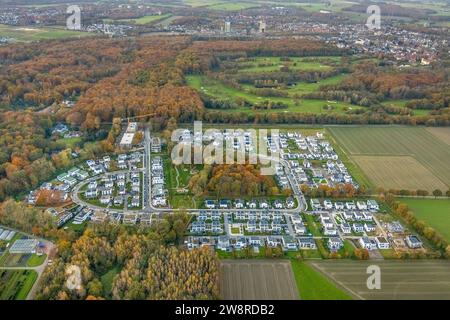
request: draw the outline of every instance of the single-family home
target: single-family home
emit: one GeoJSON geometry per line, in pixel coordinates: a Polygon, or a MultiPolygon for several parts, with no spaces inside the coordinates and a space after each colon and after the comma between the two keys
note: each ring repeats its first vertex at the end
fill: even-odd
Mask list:
{"type": "Polygon", "coordinates": [[[298,248],[297,243],[294,237],[288,236],[283,236],[282,239],[283,248],[286,250],[297,250],[298,248]]]}
{"type": "Polygon", "coordinates": [[[377,245],[379,249],[388,249],[390,248],[390,244],[389,243],[385,237],[376,237],[375,240],[377,245]]]}
{"type": "Polygon", "coordinates": [[[360,233],[364,232],[364,226],[362,224],[358,223],[353,223],[352,228],[355,233],[360,233]]]}
{"type": "Polygon", "coordinates": [[[360,237],[358,241],[361,246],[361,248],[369,250],[373,250],[376,249],[376,244],[371,241],[368,237],[360,237]]]}
{"type": "Polygon", "coordinates": [[[367,232],[374,232],[376,229],[375,225],[371,223],[364,223],[364,230],[367,232]]]}
{"type": "Polygon", "coordinates": [[[423,244],[417,236],[413,235],[408,235],[405,240],[409,248],[413,249],[417,249],[422,247],[423,244]]]}
{"type": "Polygon", "coordinates": [[[300,249],[316,249],[316,244],[313,238],[311,237],[300,237],[302,238],[298,238],[298,244],[300,249]]]}
{"type": "Polygon", "coordinates": [[[350,234],[351,232],[351,227],[349,223],[345,222],[340,225],[341,231],[345,234],[350,234]]]}
{"type": "Polygon", "coordinates": [[[328,248],[332,251],[338,251],[342,246],[343,248],[343,242],[340,238],[336,237],[330,237],[327,242],[328,248]]]}

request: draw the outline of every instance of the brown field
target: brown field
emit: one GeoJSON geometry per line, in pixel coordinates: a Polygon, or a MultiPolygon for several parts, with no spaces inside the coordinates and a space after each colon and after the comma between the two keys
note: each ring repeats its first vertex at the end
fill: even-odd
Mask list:
{"type": "Polygon", "coordinates": [[[228,300],[295,300],[299,299],[296,283],[290,261],[258,260],[259,261],[245,260],[222,260],[220,270],[220,290],[222,298],[228,300]]]}
{"type": "Polygon", "coordinates": [[[311,262],[311,265],[328,277],[360,299],[375,300],[383,299],[388,300],[404,300],[408,299],[417,300],[431,299],[450,300],[450,262],[443,260],[388,261],[353,261],[321,260],[323,261],[311,262]],[[381,279],[381,289],[368,290],[366,282],[368,277],[367,270],[368,265],[376,265],[380,267],[381,279]]]}
{"type": "Polygon", "coordinates": [[[429,127],[431,128],[427,128],[427,130],[439,139],[445,143],[449,145],[450,145],[450,128],[446,127],[429,127]]]}
{"type": "Polygon", "coordinates": [[[424,127],[388,126],[331,126],[328,130],[347,156],[359,164],[366,177],[377,187],[390,187],[398,189],[408,189],[412,190],[423,189],[432,190],[439,187],[444,192],[450,185],[450,144],[443,141],[448,141],[448,131],[438,128],[433,133],[424,127]]]}
{"type": "Polygon", "coordinates": [[[447,190],[447,186],[424,166],[415,159],[409,156],[353,156],[353,158],[362,169],[368,177],[375,185],[388,189],[405,189],[410,190],[423,189],[431,192],[436,189],[447,190]]]}

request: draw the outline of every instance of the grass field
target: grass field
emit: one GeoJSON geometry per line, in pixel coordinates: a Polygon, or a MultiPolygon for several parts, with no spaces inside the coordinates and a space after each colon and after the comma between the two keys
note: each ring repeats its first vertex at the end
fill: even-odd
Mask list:
{"type": "Polygon", "coordinates": [[[39,256],[35,254],[33,254],[27,261],[27,266],[32,267],[36,267],[41,265],[45,260],[47,256],[44,254],[43,254],[39,256]]]}
{"type": "Polygon", "coordinates": [[[333,283],[306,263],[294,260],[292,260],[291,263],[301,300],[350,300],[352,297],[340,289],[333,283]]]}
{"type": "Polygon", "coordinates": [[[400,198],[399,201],[407,204],[412,210],[419,219],[423,220],[432,227],[449,241],[450,241],[450,200],[440,199],[422,199],[400,198]]]}
{"type": "Polygon", "coordinates": [[[0,25],[0,37],[7,37],[15,39],[20,42],[24,42],[44,40],[57,39],[74,38],[78,38],[90,36],[94,36],[94,34],[92,33],[66,30],[62,28],[52,28],[48,27],[44,28],[26,27],[10,26],[4,25],[0,25]]]}
{"type": "Polygon", "coordinates": [[[183,0],[184,3],[192,7],[207,7],[208,9],[228,11],[236,11],[253,7],[258,7],[259,5],[255,2],[236,1],[204,0],[183,0]]]}
{"type": "Polygon", "coordinates": [[[0,270],[0,300],[25,300],[27,296],[38,276],[36,272],[32,270],[0,270]]]}
{"type": "Polygon", "coordinates": [[[362,299],[375,300],[384,299],[389,300],[418,299],[450,299],[450,262],[443,260],[385,261],[375,261],[327,260],[310,262],[311,265],[345,289],[351,293],[355,298],[362,299]],[[381,275],[381,289],[377,290],[369,290],[366,283],[369,276],[366,269],[370,265],[376,265],[380,267],[381,275]]]}
{"type": "Polygon", "coordinates": [[[399,188],[423,189],[427,187],[423,181],[424,170],[428,171],[427,178],[445,191],[450,185],[450,146],[445,143],[424,128],[420,127],[382,126],[353,126],[349,127],[329,127],[329,131],[348,156],[353,159],[361,159],[371,164],[361,168],[372,182],[383,181],[397,184],[399,188]],[[388,165],[395,165],[400,169],[395,172],[389,171],[388,165]],[[402,157],[405,161],[402,166],[399,161],[389,157],[402,157]],[[408,158],[412,158],[417,162],[411,162],[408,158]],[[385,163],[390,159],[390,164],[385,163]],[[411,172],[412,168],[416,171],[411,172]],[[382,172],[390,172],[385,174],[382,172]]]}
{"type": "Polygon", "coordinates": [[[289,260],[222,260],[220,266],[220,291],[222,299],[231,300],[294,300],[298,299],[298,293],[295,284],[295,280],[289,260]]]}
{"type": "Polygon", "coordinates": [[[281,61],[280,57],[257,57],[255,58],[244,62],[240,64],[243,67],[238,70],[241,72],[266,72],[279,71],[281,67],[286,66],[293,71],[328,71],[333,68],[327,64],[327,62],[336,63],[340,63],[340,57],[310,57],[306,58],[302,57],[294,57],[290,58],[290,61],[281,61]]]}
{"type": "MultiPolygon", "coordinates": [[[[297,104],[291,97],[266,97],[258,96],[250,92],[249,86],[243,86],[243,91],[226,85],[221,82],[202,76],[195,75],[186,77],[187,84],[200,92],[221,100],[234,101],[239,97],[251,103],[256,105],[266,101],[280,102],[285,104],[289,107],[282,109],[260,110],[256,111],[248,107],[241,107],[233,109],[223,109],[220,111],[229,112],[239,112],[252,113],[256,112],[267,113],[297,112],[322,113],[343,113],[347,110],[361,108],[344,102],[340,102],[326,103],[328,101],[311,99],[300,99],[297,104]],[[331,105],[333,109],[328,111],[327,105],[331,105]]],[[[309,84],[300,83],[290,89],[293,94],[295,91],[307,93],[307,87],[319,86],[317,84],[313,85],[309,84]]],[[[329,81],[340,81],[338,78],[329,81]]]]}
{"type": "Polygon", "coordinates": [[[132,23],[139,25],[143,25],[147,24],[161,21],[166,19],[172,16],[171,14],[164,14],[160,15],[154,15],[144,16],[139,18],[133,19],[122,19],[114,20],[110,19],[106,19],[103,21],[109,23],[113,22],[132,23]]]}
{"type": "Polygon", "coordinates": [[[82,138],[80,137],[74,137],[72,138],[65,138],[59,139],[55,142],[60,143],[64,143],[66,147],[66,148],[70,148],[74,149],[74,148],[78,143],[82,142],[82,138]]]}

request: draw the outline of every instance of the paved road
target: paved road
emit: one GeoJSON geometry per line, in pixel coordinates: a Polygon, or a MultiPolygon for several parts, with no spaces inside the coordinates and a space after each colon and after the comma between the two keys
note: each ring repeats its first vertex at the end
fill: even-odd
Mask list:
{"type": "MultiPolygon", "coordinates": [[[[189,213],[197,213],[200,209],[184,209],[164,208],[154,207],[151,202],[151,135],[150,130],[147,126],[144,131],[144,149],[145,151],[143,169],[138,170],[144,173],[143,185],[143,209],[134,211],[134,212],[139,214],[144,213],[151,213],[155,212],[162,213],[170,213],[180,211],[185,211],[189,213]]],[[[287,161],[281,158],[264,155],[257,155],[262,159],[268,160],[279,163],[284,166],[285,170],[293,192],[293,196],[297,201],[298,206],[296,208],[288,209],[270,209],[270,211],[288,213],[299,213],[305,210],[307,207],[306,201],[300,189],[299,184],[287,161]]],[[[75,203],[95,209],[105,209],[104,207],[96,206],[85,202],[78,198],[78,194],[81,186],[91,181],[98,179],[97,175],[81,182],[74,188],[72,195],[72,199],[75,203]]],[[[267,211],[267,209],[219,209],[201,209],[204,211],[213,211],[225,213],[230,212],[247,211],[260,212],[267,211]]],[[[130,171],[126,170],[121,170],[123,171],[112,172],[108,174],[121,173],[126,173],[130,171]]],[[[120,212],[125,210],[114,210],[120,212]]]]}

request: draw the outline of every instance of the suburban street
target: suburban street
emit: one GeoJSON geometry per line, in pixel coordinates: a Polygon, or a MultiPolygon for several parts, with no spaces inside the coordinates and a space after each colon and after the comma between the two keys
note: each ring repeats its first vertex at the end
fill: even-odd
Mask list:
{"type": "MultiPolygon", "coordinates": [[[[249,212],[264,212],[268,210],[276,212],[289,213],[299,213],[306,209],[307,207],[306,201],[292,172],[288,162],[284,159],[272,157],[265,155],[258,155],[261,159],[268,160],[280,163],[285,168],[287,175],[294,197],[298,204],[296,208],[292,208],[278,209],[274,208],[268,209],[253,209],[245,208],[241,209],[231,208],[225,209],[221,208],[213,209],[196,209],[194,208],[182,209],[163,207],[153,207],[151,199],[152,195],[151,182],[151,136],[150,129],[147,127],[144,132],[144,160],[143,167],[137,171],[144,173],[143,178],[144,183],[143,188],[143,209],[132,211],[139,214],[148,213],[168,213],[184,211],[195,215],[198,211],[211,212],[219,212],[223,213],[248,211],[249,212]]],[[[99,176],[95,176],[81,182],[75,186],[72,192],[72,199],[74,203],[94,209],[106,209],[103,207],[94,205],[86,202],[79,198],[80,188],[87,183],[97,180],[99,176]]],[[[127,173],[130,172],[127,170],[120,170],[122,171],[111,172],[107,174],[127,173]]],[[[115,212],[125,212],[128,210],[126,209],[114,209],[115,212]]]]}

